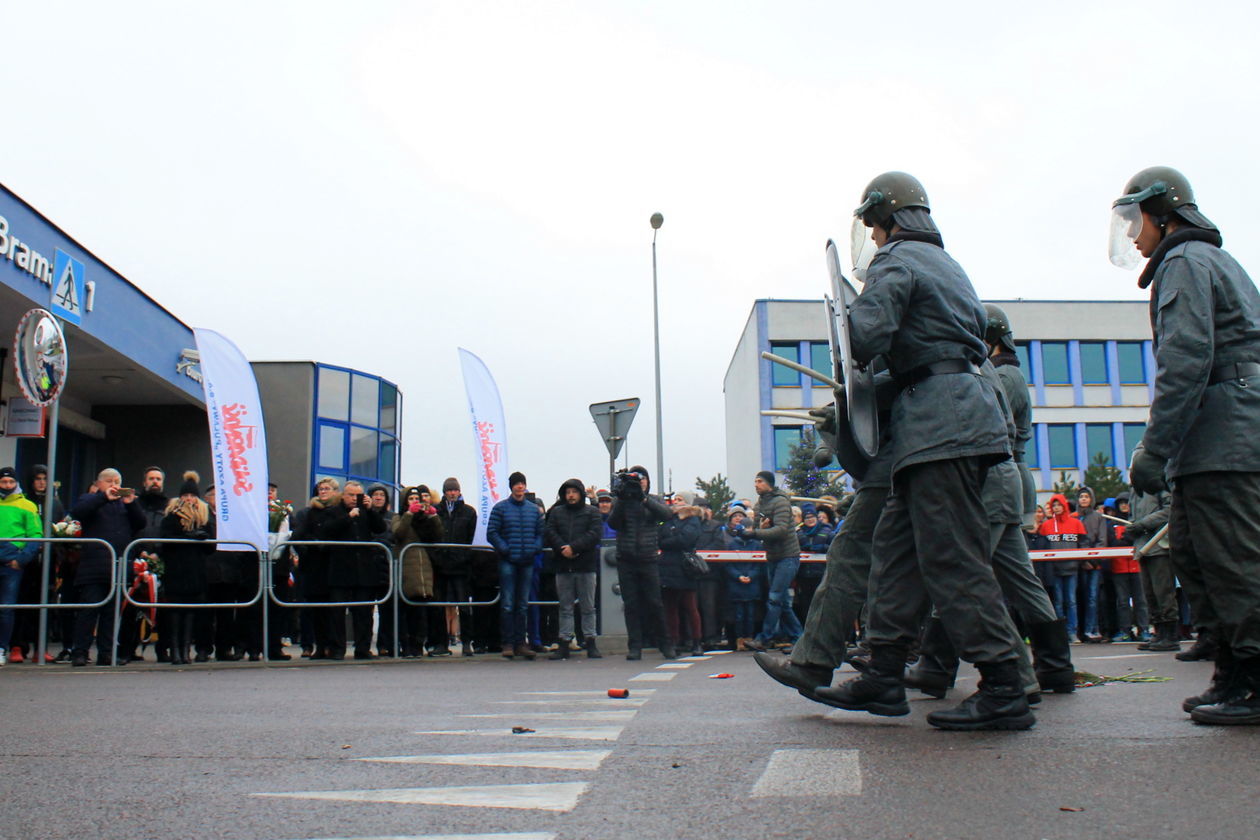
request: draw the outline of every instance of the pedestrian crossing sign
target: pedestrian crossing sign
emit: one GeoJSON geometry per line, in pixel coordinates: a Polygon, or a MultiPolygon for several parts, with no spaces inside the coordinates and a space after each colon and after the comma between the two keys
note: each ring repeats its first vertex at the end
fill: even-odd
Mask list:
{"type": "Polygon", "coordinates": [[[49,309],[56,316],[66,321],[77,325],[81,323],[85,291],[85,271],[84,264],[57,248],[55,255],[51,302],[49,309]]]}

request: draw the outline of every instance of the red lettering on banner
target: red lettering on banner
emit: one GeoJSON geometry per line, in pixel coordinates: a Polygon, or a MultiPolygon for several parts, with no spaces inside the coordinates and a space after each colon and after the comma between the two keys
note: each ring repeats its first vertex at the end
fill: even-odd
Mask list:
{"type": "Polygon", "coordinates": [[[238,497],[253,490],[254,486],[250,480],[251,474],[249,460],[245,452],[253,448],[255,444],[257,426],[244,424],[241,418],[249,413],[244,405],[234,403],[223,407],[221,411],[222,415],[223,429],[228,444],[229,456],[229,465],[234,477],[233,491],[238,497]]]}
{"type": "Polygon", "coordinates": [[[488,489],[495,498],[499,497],[497,478],[493,467],[501,457],[501,444],[490,439],[495,430],[494,424],[486,421],[478,421],[476,426],[488,489]]]}

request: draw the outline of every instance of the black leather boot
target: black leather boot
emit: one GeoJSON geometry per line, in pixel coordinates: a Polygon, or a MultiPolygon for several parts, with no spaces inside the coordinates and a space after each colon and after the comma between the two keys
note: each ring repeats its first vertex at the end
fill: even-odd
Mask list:
{"type": "MultiPolygon", "coordinates": [[[[1215,667],[1207,690],[1200,694],[1185,699],[1182,704],[1183,711],[1191,714],[1196,707],[1213,705],[1222,702],[1231,694],[1238,672],[1237,663],[1228,644],[1218,644],[1212,640],[1211,645],[1215,650],[1215,667]]],[[[1200,634],[1200,640],[1207,634],[1200,634]]]]}
{"type": "Polygon", "coordinates": [[[870,663],[866,672],[833,688],[821,685],[815,689],[813,698],[822,703],[846,710],[863,711],[882,716],[902,716],[910,713],[902,680],[905,667],[906,645],[872,644],[870,663]]]}
{"type": "Polygon", "coordinates": [[[598,649],[596,642],[596,638],[593,636],[586,636],[585,643],[586,654],[588,659],[596,659],[603,658],[602,654],[598,649]]]}
{"type": "Polygon", "coordinates": [[[832,675],[832,669],[818,666],[799,665],[792,662],[790,657],[781,654],[765,652],[754,653],[754,660],[769,677],[786,686],[797,690],[809,699],[816,699],[813,694],[818,686],[830,686],[832,675]]]}
{"type": "Polygon", "coordinates": [[[676,649],[671,643],[662,643],[659,648],[660,651],[664,659],[669,660],[677,659],[678,655],[676,649]]]}
{"type": "Polygon", "coordinates": [[[559,639],[557,648],[549,657],[550,660],[566,660],[570,658],[571,647],[569,639],[559,639]]]}
{"type": "Polygon", "coordinates": [[[1200,628],[1197,635],[1196,640],[1192,647],[1177,654],[1175,658],[1180,661],[1212,661],[1217,654],[1217,644],[1211,633],[1200,628]]]}
{"type": "Polygon", "coordinates": [[[1075,689],[1075,671],[1071,660],[1070,641],[1067,632],[1065,618],[1053,621],[1029,625],[1028,629],[1037,680],[1043,692],[1072,693],[1075,689]]]}
{"type": "Polygon", "coordinates": [[[906,671],[904,681],[905,685],[937,699],[943,698],[948,690],[954,686],[958,665],[958,660],[952,644],[939,618],[934,616],[928,618],[924,625],[918,661],[906,671]]]}
{"type": "Polygon", "coordinates": [[[1214,704],[1197,706],[1190,712],[1193,722],[1206,725],[1260,725],[1260,656],[1233,662],[1233,677],[1221,700],[1214,704]]]}
{"type": "Polygon", "coordinates": [[[1031,728],[1037,720],[1030,710],[1019,673],[1019,665],[1015,659],[998,663],[976,663],[982,677],[978,691],[953,709],[930,713],[927,717],[928,723],[942,729],[964,731],[987,730],[1023,730],[1031,728]]]}
{"type": "Polygon", "coordinates": [[[1154,651],[1180,651],[1180,643],[1177,637],[1178,624],[1175,620],[1168,622],[1161,622],[1156,625],[1156,634],[1150,641],[1138,645],[1138,649],[1154,651]]]}

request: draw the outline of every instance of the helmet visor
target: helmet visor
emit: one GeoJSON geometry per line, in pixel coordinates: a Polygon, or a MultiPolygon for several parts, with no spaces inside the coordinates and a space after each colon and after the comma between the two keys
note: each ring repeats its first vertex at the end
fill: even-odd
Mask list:
{"type": "Polygon", "coordinates": [[[873,228],[867,227],[860,216],[854,216],[851,232],[851,255],[854,278],[860,283],[864,283],[866,271],[878,249],[872,238],[873,228]]]}
{"type": "Polygon", "coordinates": [[[1138,203],[1116,205],[1112,209],[1109,244],[1109,257],[1111,262],[1118,267],[1129,270],[1135,269],[1142,259],[1136,247],[1136,240],[1142,228],[1143,222],[1140,208],[1138,203]]]}

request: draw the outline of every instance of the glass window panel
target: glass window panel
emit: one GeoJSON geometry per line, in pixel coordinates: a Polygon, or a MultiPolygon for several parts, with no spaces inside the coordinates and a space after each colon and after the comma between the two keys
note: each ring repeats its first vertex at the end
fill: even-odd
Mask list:
{"type": "Polygon", "coordinates": [[[1117,350],[1119,379],[1122,384],[1146,384],[1145,364],[1143,346],[1141,342],[1117,342],[1117,350]]]}
{"type": "Polygon", "coordinates": [[[353,380],[351,420],[356,423],[377,428],[379,422],[378,411],[380,400],[379,388],[380,384],[378,379],[355,374],[353,380]]]}
{"type": "Polygon", "coordinates": [[[1033,374],[1031,365],[1028,345],[1023,343],[1017,343],[1016,348],[1016,352],[1022,372],[1029,383],[1033,382],[1033,374]]]}
{"type": "Polygon", "coordinates": [[[1124,468],[1127,469],[1130,462],[1133,450],[1141,441],[1146,428],[1146,423],[1126,423],[1123,428],[1125,448],[1125,461],[1124,468]]]}
{"type": "Polygon", "coordinates": [[[1042,350],[1042,381],[1046,384],[1070,384],[1067,348],[1066,342],[1043,342],[1041,346],[1042,350]]]}
{"type": "Polygon", "coordinates": [[[1107,367],[1105,343],[1099,342],[1081,342],[1079,346],[1081,363],[1082,379],[1083,384],[1107,384],[1109,380],[1107,367]]]}
{"type": "Polygon", "coordinates": [[[1074,468],[1078,467],[1075,445],[1074,426],[1066,424],[1052,424],[1046,426],[1049,442],[1050,467],[1054,469],[1065,468],[1074,468]]]}
{"type": "Polygon", "coordinates": [[[811,357],[810,364],[811,369],[828,376],[833,376],[833,368],[829,344],[813,342],[810,346],[811,357]]]}
{"type": "Polygon", "coordinates": [[[1088,465],[1094,464],[1099,453],[1103,454],[1108,465],[1114,465],[1112,441],[1112,427],[1108,424],[1087,424],[1086,429],[1086,438],[1088,465]]]}
{"type": "Polygon", "coordinates": [[[343,427],[320,423],[319,428],[318,453],[318,467],[335,470],[344,470],[346,466],[345,462],[346,450],[346,431],[343,427]]]}
{"type": "Polygon", "coordinates": [[[373,478],[377,477],[378,441],[378,431],[357,427],[351,427],[350,456],[350,472],[356,475],[373,478]]]}
{"type": "Polygon", "coordinates": [[[393,433],[397,433],[397,416],[398,394],[396,387],[383,381],[380,386],[380,426],[383,430],[393,433]]]}
{"type": "Polygon", "coordinates": [[[1032,435],[1026,443],[1025,456],[1025,462],[1030,469],[1037,469],[1039,465],[1038,445],[1039,435],[1041,434],[1040,427],[1034,426],[1032,435]]]}
{"type": "MultiPolygon", "coordinates": [[[[327,472],[321,472],[316,473],[313,484],[318,482],[326,478],[331,478],[337,481],[339,488],[345,485],[347,478],[344,474],[327,472]]],[[[314,491],[313,486],[312,488],[312,494],[314,491]]]]}
{"type": "Polygon", "coordinates": [[[348,420],[350,385],[350,374],[346,371],[320,367],[318,386],[319,395],[317,413],[319,417],[342,421],[348,420]]]}
{"type": "Polygon", "coordinates": [[[786,469],[790,461],[792,447],[799,444],[801,437],[801,427],[789,426],[775,426],[774,431],[775,461],[776,470],[786,469]]]}
{"type": "MultiPolygon", "coordinates": [[[[778,387],[800,387],[801,374],[782,365],[771,362],[772,385],[778,387]]],[[[799,343],[786,343],[782,344],[772,343],[771,348],[772,353],[794,362],[800,363],[800,354],[799,343]]]]}
{"type": "Polygon", "coordinates": [[[395,469],[397,458],[397,442],[391,438],[383,438],[380,445],[379,478],[383,483],[392,484],[398,483],[395,469]]]}

